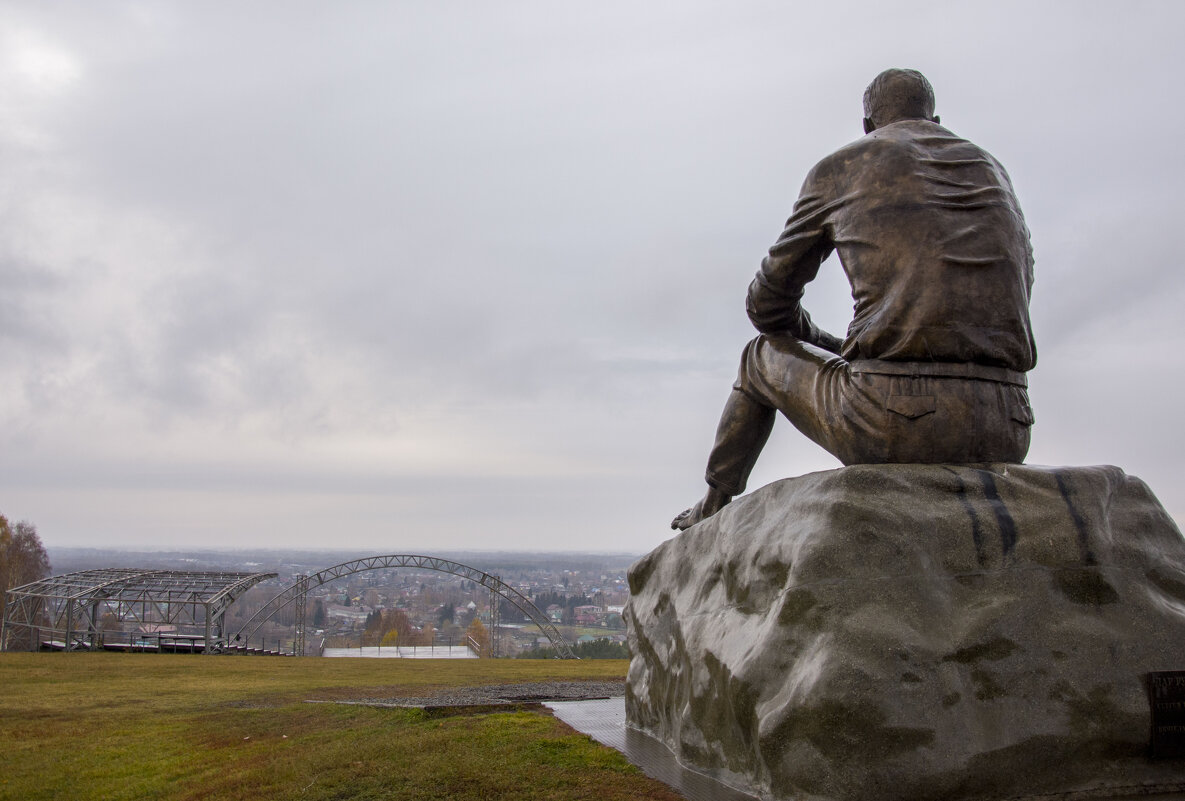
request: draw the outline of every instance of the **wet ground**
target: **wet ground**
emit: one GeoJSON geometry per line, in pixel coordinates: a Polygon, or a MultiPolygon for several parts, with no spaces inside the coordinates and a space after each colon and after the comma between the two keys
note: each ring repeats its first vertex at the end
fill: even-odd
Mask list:
{"type": "Polygon", "coordinates": [[[562,721],[602,743],[620,751],[647,775],[665,783],[691,801],[757,801],[758,797],[720,783],[709,777],[681,765],[670,750],[659,741],[626,726],[624,696],[600,700],[544,702],[546,706],[562,721]]]}

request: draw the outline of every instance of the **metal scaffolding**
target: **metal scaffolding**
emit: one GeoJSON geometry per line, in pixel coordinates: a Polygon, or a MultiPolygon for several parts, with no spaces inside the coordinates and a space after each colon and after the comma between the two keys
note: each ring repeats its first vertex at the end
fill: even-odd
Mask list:
{"type": "Polygon", "coordinates": [[[491,616],[490,647],[493,655],[497,655],[500,649],[499,635],[500,613],[498,599],[505,599],[517,608],[535,624],[551,642],[560,658],[576,659],[570,646],[543,612],[537,608],[531,600],[496,576],[466,565],[435,557],[419,555],[395,554],[369,557],[339,564],[303,577],[271,599],[250,618],[233,638],[238,647],[244,647],[263,624],[284,608],[296,602],[296,617],[298,630],[296,634],[297,654],[303,656],[305,636],[305,611],[307,607],[309,590],[334,580],[360,572],[395,567],[411,567],[447,573],[470,580],[490,590],[491,616]]]}
{"type": "MultiPolygon", "coordinates": [[[[255,584],[278,575],[274,573],[194,572],[124,568],[103,568],[45,578],[7,591],[0,629],[0,650],[36,650],[45,646],[67,650],[91,650],[104,647],[104,621],[133,622],[143,627],[176,626],[172,638],[173,647],[212,653],[224,644],[223,618],[230,605],[255,584]]],[[[154,645],[144,638],[118,644],[133,649],[161,648],[163,640],[158,632],[154,645]]]]}
{"type": "MultiPolygon", "coordinates": [[[[489,656],[496,658],[500,656],[500,638],[501,616],[500,607],[501,595],[496,588],[497,584],[492,584],[489,591],[490,597],[489,601],[490,611],[489,650],[489,656]]],[[[491,578],[496,582],[502,583],[500,577],[494,574],[491,578]]]]}

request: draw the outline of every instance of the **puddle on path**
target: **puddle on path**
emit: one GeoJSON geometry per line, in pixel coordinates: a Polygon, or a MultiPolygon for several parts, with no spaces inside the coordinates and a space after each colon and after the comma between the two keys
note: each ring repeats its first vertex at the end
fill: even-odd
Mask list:
{"type": "Polygon", "coordinates": [[[638,767],[647,775],[665,783],[691,801],[758,801],[758,797],[727,786],[705,775],[686,768],[680,764],[665,745],[651,737],[626,726],[624,698],[618,697],[604,700],[544,702],[556,717],[575,729],[623,753],[630,762],[638,767]]]}

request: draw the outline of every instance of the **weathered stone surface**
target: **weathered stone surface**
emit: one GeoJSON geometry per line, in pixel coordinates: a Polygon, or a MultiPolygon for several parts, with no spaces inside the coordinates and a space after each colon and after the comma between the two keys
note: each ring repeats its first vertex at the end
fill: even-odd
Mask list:
{"type": "Polygon", "coordinates": [[[777,482],[734,502],[717,515],[671,539],[631,568],[628,618],[632,653],[626,701],[630,723],[666,741],[682,760],[780,799],[909,799],[1006,798],[1081,791],[1185,790],[1185,762],[1153,762],[1146,756],[1151,722],[1144,678],[1149,671],[1185,669],[1185,539],[1145,484],[1117,468],[957,467],[934,465],[852,466],[777,482]]]}

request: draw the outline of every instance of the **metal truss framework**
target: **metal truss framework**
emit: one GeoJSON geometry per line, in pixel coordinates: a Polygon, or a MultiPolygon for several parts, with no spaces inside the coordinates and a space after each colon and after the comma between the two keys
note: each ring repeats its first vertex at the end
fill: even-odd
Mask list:
{"type": "Polygon", "coordinates": [[[499,620],[498,597],[509,601],[542,630],[562,658],[576,658],[568,644],[548,619],[529,598],[504,582],[498,577],[472,567],[440,558],[417,555],[384,555],[365,558],[339,564],[302,578],[276,595],[248,620],[234,637],[235,641],[247,642],[266,621],[289,604],[296,602],[296,615],[297,627],[295,653],[305,654],[305,614],[308,591],[331,581],[360,572],[385,568],[412,567],[447,573],[468,579],[488,588],[491,594],[491,652],[496,656],[498,652],[497,624],[499,620]]]}
{"type": "Polygon", "coordinates": [[[277,573],[196,572],[121,568],[106,568],[72,573],[39,580],[8,591],[0,628],[0,649],[7,650],[14,645],[36,651],[45,636],[60,641],[66,650],[93,649],[102,646],[102,620],[108,613],[120,621],[131,621],[142,624],[171,624],[205,632],[201,642],[205,653],[215,652],[223,642],[223,618],[229,606],[248,589],[261,581],[276,577],[277,573]]]}

